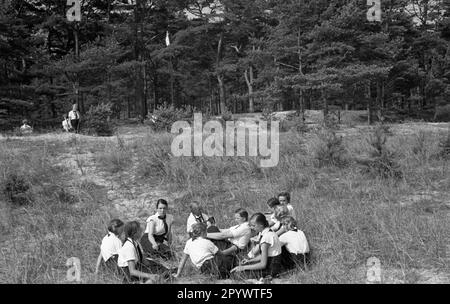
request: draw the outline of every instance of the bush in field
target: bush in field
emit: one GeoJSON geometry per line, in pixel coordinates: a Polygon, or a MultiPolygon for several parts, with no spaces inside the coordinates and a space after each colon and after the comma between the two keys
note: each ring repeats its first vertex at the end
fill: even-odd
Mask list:
{"type": "Polygon", "coordinates": [[[316,131],[316,135],[312,142],[312,150],[313,158],[318,162],[318,166],[320,167],[328,165],[342,166],[347,163],[347,152],[343,143],[342,137],[338,136],[335,131],[327,128],[322,128],[316,131]]]}
{"type": "Polygon", "coordinates": [[[30,190],[30,186],[26,179],[22,176],[18,175],[14,173],[10,173],[5,180],[3,192],[12,204],[21,206],[30,203],[28,192],[30,190]]]}
{"type": "Polygon", "coordinates": [[[114,131],[113,125],[110,121],[110,117],[112,114],[112,105],[109,103],[106,104],[102,103],[96,106],[91,106],[86,116],[85,120],[83,120],[83,128],[87,134],[102,136],[109,136],[113,135],[114,131]]]}
{"type": "Polygon", "coordinates": [[[227,109],[221,116],[221,117],[225,122],[228,121],[232,121],[233,119],[233,117],[232,112],[227,109]]]}
{"type": "Polygon", "coordinates": [[[440,153],[443,158],[448,159],[450,158],[450,128],[449,126],[448,134],[440,141],[439,146],[441,149],[440,153]]]}
{"type": "Polygon", "coordinates": [[[161,105],[153,113],[149,113],[147,121],[146,119],[144,124],[150,125],[154,131],[165,131],[170,132],[173,123],[180,120],[191,121],[193,117],[194,110],[191,106],[176,108],[172,105],[161,105]]]}
{"type": "Polygon", "coordinates": [[[383,178],[387,178],[391,177],[396,178],[402,178],[402,173],[398,164],[395,160],[395,153],[389,150],[386,145],[387,137],[389,134],[389,130],[386,126],[380,125],[374,131],[366,140],[370,146],[371,150],[369,154],[370,159],[359,160],[359,162],[365,166],[365,171],[374,175],[379,176],[383,178]]]}

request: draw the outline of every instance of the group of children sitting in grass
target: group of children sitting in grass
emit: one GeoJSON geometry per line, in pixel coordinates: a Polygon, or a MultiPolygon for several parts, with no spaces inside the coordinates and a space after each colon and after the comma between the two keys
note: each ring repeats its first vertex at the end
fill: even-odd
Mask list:
{"type": "Polygon", "coordinates": [[[150,282],[165,281],[182,276],[183,270],[188,259],[202,274],[211,275],[219,279],[268,279],[276,277],[284,272],[298,267],[303,268],[309,263],[310,257],[309,245],[304,233],[298,228],[295,212],[290,202],[290,194],[284,191],[275,198],[268,199],[267,205],[271,209],[271,213],[255,213],[249,218],[248,212],[241,207],[233,212],[236,225],[226,229],[219,229],[215,224],[215,220],[203,212],[199,203],[193,201],[190,205],[191,212],[187,220],[186,231],[189,237],[185,245],[178,268],[166,268],[157,259],[172,260],[175,256],[171,249],[173,216],[167,213],[168,202],[160,198],[156,203],[156,213],[147,219],[145,230],[141,230],[139,222],[133,221],[124,224],[121,220],[115,219],[110,222],[107,235],[103,238],[96,267],[96,274],[100,267],[116,273],[123,277],[124,282],[150,282]]]}

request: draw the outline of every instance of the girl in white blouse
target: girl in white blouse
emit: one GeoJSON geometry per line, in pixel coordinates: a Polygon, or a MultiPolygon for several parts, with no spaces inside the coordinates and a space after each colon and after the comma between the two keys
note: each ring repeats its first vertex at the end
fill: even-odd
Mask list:
{"type": "Polygon", "coordinates": [[[174,256],[170,248],[172,238],[171,229],[173,222],[173,215],[167,214],[168,206],[167,200],[159,199],[156,204],[156,213],[148,218],[145,232],[140,241],[145,253],[152,257],[160,257],[167,260],[174,256]]]}
{"type": "Polygon", "coordinates": [[[123,231],[124,223],[119,219],[112,219],[107,227],[108,233],[102,240],[100,248],[100,253],[98,257],[96,265],[95,274],[97,274],[100,268],[113,272],[117,272],[117,266],[118,252],[122,246],[122,242],[120,238],[123,231]]]}
{"type": "Polygon", "coordinates": [[[187,242],[183,251],[183,256],[181,260],[175,277],[179,277],[183,270],[188,257],[196,268],[200,270],[202,274],[216,276],[220,279],[228,278],[232,267],[233,259],[229,256],[225,256],[214,243],[206,238],[207,233],[206,225],[203,223],[197,223],[192,226],[191,238],[187,242]]]}
{"type": "Polygon", "coordinates": [[[259,243],[251,252],[248,256],[254,257],[242,261],[240,266],[238,266],[231,270],[231,273],[234,273],[237,278],[264,278],[269,276],[274,277],[278,276],[281,271],[281,243],[276,233],[269,228],[269,224],[264,214],[260,213],[255,213],[250,219],[249,227],[259,232],[258,239],[259,243]]]}
{"type": "Polygon", "coordinates": [[[193,224],[198,223],[206,223],[209,218],[208,214],[203,213],[203,209],[200,204],[200,203],[195,201],[191,203],[189,207],[191,212],[188,217],[187,222],[186,228],[189,235],[191,238],[192,226],[193,224]]]}
{"type": "Polygon", "coordinates": [[[289,270],[294,268],[298,266],[304,269],[309,262],[309,255],[310,251],[308,242],[305,235],[303,231],[299,230],[296,220],[292,216],[283,217],[281,221],[286,232],[281,235],[279,239],[282,245],[282,265],[285,270],[289,270]]]}
{"type": "Polygon", "coordinates": [[[244,208],[240,208],[234,211],[234,220],[237,225],[233,226],[228,229],[221,229],[217,232],[207,233],[207,238],[214,240],[226,240],[228,244],[224,247],[227,248],[222,252],[227,255],[237,254],[245,250],[245,253],[248,249],[249,243],[251,235],[251,230],[249,226],[248,219],[248,213],[244,208]]]}
{"type": "Polygon", "coordinates": [[[281,205],[285,205],[288,209],[289,213],[289,216],[294,217],[292,218],[296,219],[296,214],[295,210],[292,205],[290,201],[290,193],[288,192],[282,192],[278,194],[278,199],[281,205]]]}
{"type": "Polygon", "coordinates": [[[118,260],[118,265],[122,271],[123,278],[125,283],[141,281],[145,280],[146,283],[155,282],[161,279],[166,279],[170,278],[170,270],[154,261],[150,261],[143,256],[143,252],[141,246],[138,241],[142,234],[142,230],[139,223],[136,221],[125,223],[124,230],[124,236],[125,240],[122,247],[119,251],[118,260]]]}

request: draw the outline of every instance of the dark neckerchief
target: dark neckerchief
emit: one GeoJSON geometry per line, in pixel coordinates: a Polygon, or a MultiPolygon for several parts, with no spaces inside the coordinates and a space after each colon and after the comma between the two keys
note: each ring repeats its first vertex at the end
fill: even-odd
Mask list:
{"type": "Polygon", "coordinates": [[[158,219],[162,220],[164,225],[164,231],[165,231],[163,235],[166,235],[168,232],[168,225],[166,221],[167,215],[162,216],[158,215],[158,219]]]}
{"type": "Polygon", "coordinates": [[[193,215],[195,219],[198,223],[204,223],[205,221],[203,217],[203,214],[202,214],[199,216],[197,216],[193,214],[193,215]]]}

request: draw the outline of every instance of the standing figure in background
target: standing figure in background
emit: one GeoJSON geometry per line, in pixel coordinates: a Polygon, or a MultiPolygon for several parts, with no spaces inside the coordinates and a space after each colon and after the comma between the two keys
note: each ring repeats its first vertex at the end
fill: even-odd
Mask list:
{"type": "Polygon", "coordinates": [[[74,132],[78,133],[79,131],[80,116],[80,112],[78,110],[78,105],[76,104],[74,104],[71,111],[70,111],[68,115],[70,122],[71,127],[73,128],[74,132]]]}

